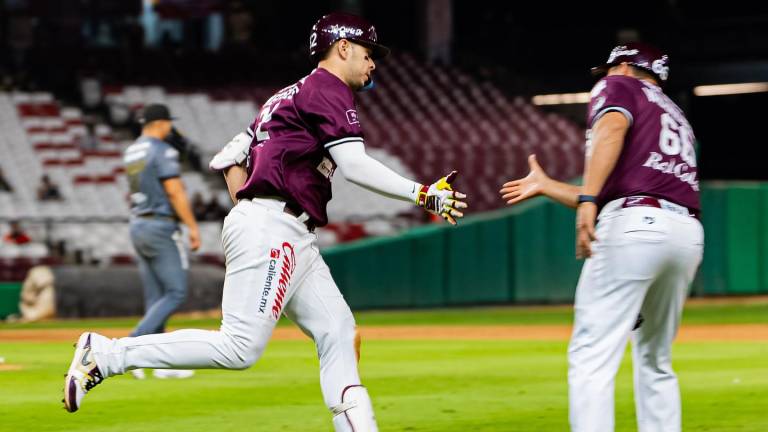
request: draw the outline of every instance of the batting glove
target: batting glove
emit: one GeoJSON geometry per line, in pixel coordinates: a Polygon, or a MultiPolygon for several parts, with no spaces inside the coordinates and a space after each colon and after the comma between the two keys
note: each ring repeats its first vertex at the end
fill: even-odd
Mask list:
{"type": "Polygon", "coordinates": [[[250,151],[250,145],[253,139],[253,134],[249,129],[237,135],[218,152],[212,159],[209,164],[209,169],[216,171],[221,171],[232,166],[241,165],[246,159],[250,151]]]}
{"type": "Polygon", "coordinates": [[[457,175],[457,170],[452,172],[431,185],[423,185],[419,191],[416,200],[417,205],[431,213],[441,216],[453,225],[457,224],[456,220],[464,216],[460,209],[468,208],[466,202],[458,200],[466,198],[466,195],[457,191],[453,191],[451,184],[455,179],[457,175]]]}

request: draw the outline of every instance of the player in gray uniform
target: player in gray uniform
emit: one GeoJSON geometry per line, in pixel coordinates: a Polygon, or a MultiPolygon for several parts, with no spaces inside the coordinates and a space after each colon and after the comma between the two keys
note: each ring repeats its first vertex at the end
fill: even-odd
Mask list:
{"type": "MultiPolygon", "coordinates": [[[[199,231],[180,178],[180,151],[164,141],[171,134],[172,120],[168,108],[163,105],[156,104],[145,107],[141,118],[142,134],[124,153],[124,165],[129,178],[131,209],[130,236],[135,249],[144,290],[145,315],[131,334],[135,336],[164,332],[167,319],[185,302],[187,291],[188,253],[182,240],[179,220],[189,227],[190,248],[195,251],[200,245],[199,231]]],[[[194,372],[181,370],[171,371],[158,369],[153,372],[157,378],[183,378],[191,376],[194,372]]],[[[131,371],[135,377],[140,379],[145,376],[141,368],[131,371]]]]}
{"type": "Polygon", "coordinates": [[[605,432],[614,430],[614,381],[628,338],[632,340],[635,399],[639,432],[681,431],[681,404],[677,378],[671,366],[671,345],[677,332],[688,288],[700,263],[703,250],[703,229],[699,219],[699,188],[693,132],[681,109],[665,95],[660,87],[669,76],[668,57],[653,47],[638,42],[615,47],[605,65],[593,69],[594,74],[608,74],[593,87],[589,107],[584,186],[576,186],[551,180],[532,155],[529,159],[531,171],[527,177],[504,184],[501,193],[509,205],[542,194],[577,210],[577,256],[587,258],[576,290],[574,328],[568,352],[569,374],[570,425],[574,432],[605,432]],[[645,321],[633,332],[640,312],[645,321]]]}
{"type": "MultiPolygon", "coordinates": [[[[81,334],[65,383],[65,408],[76,412],[86,392],[106,378],[140,367],[244,369],[251,366],[262,354],[282,313],[296,323],[316,344],[320,367],[320,386],[336,432],[368,432],[377,430],[371,400],[358,374],[355,346],[355,320],[318,250],[314,228],[327,224],[326,206],[331,197],[331,180],[338,166],[348,180],[384,196],[410,202],[455,224],[465,206],[464,195],[451,189],[454,172],[429,185],[407,180],[367,155],[354,92],[370,87],[375,60],[386,56],[389,50],[377,42],[376,28],[360,17],[336,12],[320,18],[310,34],[310,55],[319,66],[303,79],[283,89],[265,102],[251,127],[234,138],[211,162],[209,167],[223,172],[236,205],[225,219],[222,237],[227,266],[222,304],[223,319],[220,331],[184,330],[163,334],[111,340],[95,333],[81,334]]],[[[419,271],[444,271],[438,267],[419,271]]]]}

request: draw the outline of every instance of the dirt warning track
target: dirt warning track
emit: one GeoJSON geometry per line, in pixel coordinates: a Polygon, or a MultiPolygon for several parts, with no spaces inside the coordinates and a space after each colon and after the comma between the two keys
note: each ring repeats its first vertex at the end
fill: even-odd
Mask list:
{"type": "MultiPolygon", "coordinates": [[[[365,340],[531,340],[566,341],[570,338],[571,327],[562,325],[503,325],[441,326],[422,325],[418,326],[361,326],[360,331],[365,340]]],[[[682,342],[701,341],[768,341],[768,324],[731,324],[727,325],[685,325],[681,327],[677,340],[682,342]]],[[[57,342],[76,341],[83,329],[73,329],[26,329],[0,330],[0,342],[57,342]]],[[[300,330],[294,327],[278,327],[273,334],[274,340],[298,340],[307,338],[300,330]]],[[[110,337],[122,337],[129,335],[130,329],[109,328],[91,330],[110,337]]]]}

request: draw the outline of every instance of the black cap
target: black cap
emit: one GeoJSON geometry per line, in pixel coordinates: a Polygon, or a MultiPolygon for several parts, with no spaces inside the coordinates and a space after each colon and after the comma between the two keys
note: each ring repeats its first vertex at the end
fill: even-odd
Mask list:
{"type": "Polygon", "coordinates": [[[162,104],[152,104],[145,107],[144,108],[140,117],[139,122],[144,125],[157,120],[166,120],[171,121],[177,119],[171,116],[168,107],[162,104]]]}

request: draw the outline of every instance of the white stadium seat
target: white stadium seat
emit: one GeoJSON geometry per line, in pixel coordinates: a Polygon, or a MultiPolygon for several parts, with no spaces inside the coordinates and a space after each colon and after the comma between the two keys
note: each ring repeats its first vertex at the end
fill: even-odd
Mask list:
{"type": "MultiPolygon", "coordinates": [[[[496,186],[504,180],[527,173],[525,156],[534,151],[542,156],[554,178],[573,178],[581,171],[584,130],[561,115],[545,114],[522,97],[510,97],[497,87],[453,69],[427,65],[408,55],[399,55],[377,74],[377,91],[360,94],[360,117],[365,120],[366,142],[372,155],[402,174],[423,182],[434,180],[453,167],[463,173],[459,181],[472,196],[473,211],[500,207],[496,186]]],[[[85,153],[76,145],[87,132],[80,107],[61,107],[50,93],[0,92],[0,166],[15,188],[13,194],[0,193],[0,218],[31,217],[128,218],[128,178],[121,172],[122,158],[85,153]],[[47,174],[58,184],[65,200],[38,204],[35,193],[41,175],[47,174]],[[78,176],[99,179],[94,181],[74,181],[78,176]]],[[[199,150],[204,164],[221,146],[252,123],[260,105],[276,88],[245,87],[226,92],[175,93],[159,86],[123,86],[104,91],[107,105],[132,109],[156,102],[166,103],[177,118],[176,125],[199,150]]],[[[388,220],[414,209],[409,203],[381,199],[345,181],[340,170],[333,181],[333,199],[327,209],[332,222],[364,221],[364,229],[371,234],[386,235],[396,229],[388,220]]],[[[55,223],[52,237],[87,249],[100,258],[107,259],[114,254],[133,254],[126,223],[97,226],[55,223]]],[[[228,208],[231,204],[226,190],[209,184],[210,176],[185,172],[182,176],[190,196],[199,192],[206,201],[213,196],[228,208]]],[[[221,254],[220,223],[202,223],[203,253],[221,254]]],[[[130,144],[105,124],[97,124],[95,131],[102,140],[100,150],[120,151],[130,144]]],[[[318,235],[323,244],[335,244],[339,236],[331,230],[319,230],[318,235]]],[[[19,254],[18,250],[4,253],[19,254]]]]}

